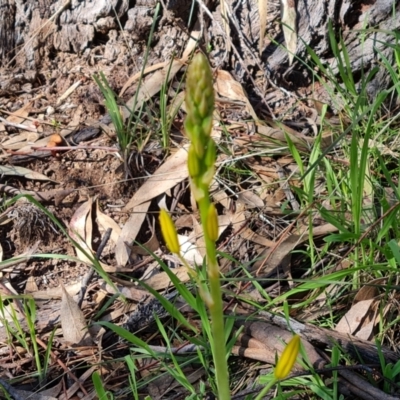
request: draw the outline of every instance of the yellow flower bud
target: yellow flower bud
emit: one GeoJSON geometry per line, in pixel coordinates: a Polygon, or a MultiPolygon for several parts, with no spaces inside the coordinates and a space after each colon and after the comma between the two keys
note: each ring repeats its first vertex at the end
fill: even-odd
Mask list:
{"type": "Polygon", "coordinates": [[[300,346],[300,337],[296,334],[290,341],[285,348],[281,355],[275,368],[274,374],[276,379],[280,380],[285,378],[289,374],[293,367],[297,358],[299,352],[300,346]]]}
{"type": "Polygon", "coordinates": [[[160,224],[163,237],[168,248],[172,253],[179,254],[180,252],[180,247],[179,243],[176,229],[174,224],[169,214],[163,209],[161,209],[159,217],[160,224]]]}
{"type": "Polygon", "coordinates": [[[189,172],[189,175],[192,179],[198,176],[200,172],[199,160],[198,159],[193,145],[191,145],[188,152],[188,159],[187,163],[189,172]]]}
{"type": "Polygon", "coordinates": [[[210,239],[215,243],[218,239],[219,234],[218,229],[218,218],[216,209],[213,203],[211,203],[209,207],[207,216],[206,225],[207,233],[210,239]]]}
{"type": "Polygon", "coordinates": [[[205,155],[205,165],[208,167],[214,166],[215,165],[216,157],[216,146],[214,140],[211,138],[210,137],[207,143],[207,147],[205,155]]]}

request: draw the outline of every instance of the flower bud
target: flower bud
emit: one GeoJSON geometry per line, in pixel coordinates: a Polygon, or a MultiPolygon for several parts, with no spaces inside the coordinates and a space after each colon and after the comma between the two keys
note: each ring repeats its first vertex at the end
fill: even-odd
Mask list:
{"type": "Polygon", "coordinates": [[[199,160],[198,159],[193,145],[189,146],[187,166],[188,164],[189,175],[192,179],[198,176],[200,172],[199,160]]]}
{"type": "Polygon", "coordinates": [[[281,355],[275,368],[274,374],[276,379],[280,380],[285,378],[289,374],[293,367],[295,363],[300,347],[300,337],[296,334],[290,341],[285,348],[281,355]]]}
{"type": "Polygon", "coordinates": [[[211,203],[209,207],[207,216],[206,225],[207,233],[209,238],[215,243],[218,239],[219,234],[218,229],[218,218],[216,209],[213,203],[211,203]]]}
{"type": "Polygon", "coordinates": [[[196,113],[195,118],[200,118],[200,124],[202,119],[212,116],[214,107],[214,95],[212,73],[207,58],[202,53],[198,53],[193,58],[187,72],[186,89],[186,105],[188,114],[196,113]]]}
{"type": "Polygon", "coordinates": [[[216,146],[214,140],[211,138],[209,138],[207,145],[207,147],[205,157],[205,165],[208,167],[214,166],[216,159],[216,146]]]}
{"type": "Polygon", "coordinates": [[[180,252],[180,247],[177,232],[174,224],[169,214],[163,209],[161,209],[159,217],[160,224],[163,237],[168,248],[172,253],[179,254],[180,252]]]}

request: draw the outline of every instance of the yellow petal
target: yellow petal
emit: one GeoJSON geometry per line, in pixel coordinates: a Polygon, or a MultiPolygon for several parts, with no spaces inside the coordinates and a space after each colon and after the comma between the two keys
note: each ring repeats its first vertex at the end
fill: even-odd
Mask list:
{"type": "Polygon", "coordinates": [[[175,226],[169,214],[163,209],[161,209],[159,219],[161,227],[162,234],[168,248],[172,253],[179,254],[180,252],[180,247],[176,230],[175,226]]]}
{"type": "Polygon", "coordinates": [[[278,362],[275,368],[274,374],[276,379],[280,380],[285,378],[289,374],[293,367],[297,358],[299,352],[300,346],[300,337],[296,334],[290,341],[287,345],[278,361],[278,362]]]}

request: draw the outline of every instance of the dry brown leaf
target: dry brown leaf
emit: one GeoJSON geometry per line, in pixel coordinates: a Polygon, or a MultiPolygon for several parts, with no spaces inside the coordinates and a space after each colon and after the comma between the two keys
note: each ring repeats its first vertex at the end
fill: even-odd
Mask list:
{"type": "Polygon", "coordinates": [[[218,70],[214,86],[215,89],[218,94],[231,100],[244,102],[246,105],[247,112],[251,115],[254,120],[258,121],[258,118],[241,84],[235,80],[229,72],[222,70],[218,70]]]}
{"type": "Polygon", "coordinates": [[[238,200],[243,203],[246,207],[246,209],[258,208],[262,208],[264,207],[264,203],[260,197],[256,194],[249,190],[245,190],[247,191],[240,192],[238,195],[238,200]]]}
{"type": "Polygon", "coordinates": [[[38,291],[38,287],[33,276],[30,276],[27,281],[26,284],[25,288],[25,292],[26,294],[30,293],[34,293],[38,291]]]}
{"type": "Polygon", "coordinates": [[[117,243],[118,239],[121,234],[121,229],[119,226],[112,218],[105,214],[100,210],[99,203],[100,202],[96,201],[96,215],[100,233],[104,233],[108,228],[112,228],[111,237],[111,241],[115,244],[117,243]]]}
{"type": "MultiPolygon", "coordinates": [[[[152,76],[143,81],[139,89],[139,93],[134,95],[127,103],[127,107],[122,108],[121,110],[125,119],[129,118],[130,112],[133,108],[138,109],[140,108],[143,102],[149,99],[160,91],[163,85],[167,81],[171,81],[179,70],[185,65],[190,55],[197,45],[197,40],[200,36],[200,31],[192,31],[188,43],[181,59],[170,62],[159,64],[161,70],[157,70],[152,76]]],[[[141,74],[137,74],[129,80],[129,85],[125,85],[121,91],[121,94],[133,83],[140,78],[141,74]]]]}
{"type": "Polygon", "coordinates": [[[90,265],[92,264],[92,262],[85,253],[92,254],[92,250],[91,246],[92,240],[92,219],[91,214],[93,202],[93,199],[89,199],[79,207],[75,212],[71,219],[69,226],[69,233],[71,237],[80,247],[75,246],[76,250],[77,256],[81,261],[90,265]]]}
{"type": "Polygon", "coordinates": [[[44,181],[48,181],[55,182],[55,181],[42,174],[23,167],[17,166],[8,166],[0,165],[0,174],[8,176],[19,176],[28,179],[44,181]]]}
{"type": "Polygon", "coordinates": [[[366,316],[370,310],[371,304],[375,300],[371,299],[369,300],[363,300],[359,302],[352,306],[348,312],[344,315],[338,323],[335,328],[336,331],[342,333],[354,334],[359,328],[362,324],[366,316]]]}
{"type": "Polygon", "coordinates": [[[142,245],[144,246],[132,246],[132,250],[135,254],[144,256],[148,256],[149,255],[149,251],[154,253],[158,250],[160,246],[159,243],[157,236],[153,230],[153,233],[151,237],[147,242],[142,245]]]}
{"type": "Polygon", "coordinates": [[[133,243],[146,217],[147,212],[151,202],[147,201],[134,207],[131,211],[131,216],[125,224],[118,239],[115,250],[115,254],[118,266],[125,266],[129,259],[132,250],[131,243],[133,243]]]}
{"type": "Polygon", "coordinates": [[[129,286],[125,286],[117,285],[118,292],[110,285],[109,284],[105,284],[105,291],[106,291],[111,294],[121,294],[127,298],[128,299],[136,302],[140,302],[149,297],[150,295],[148,292],[139,287],[129,286]]]}
{"type": "MultiPolygon", "coordinates": [[[[262,268],[258,274],[267,275],[276,271],[281,266],[285,274],[288,273],[291,257],[291,252],[299,245],[309,240],[309,233],[306,227],[300,234],[293,234],[287,237],[277,245],[275,243],[274,246],[261,252],[259,256],[260,258],[254,265],[252,269],[257,271],[262,268]]],[[[326,224],[320,226],[314,227],[312,232],[314,237],[323,236],[337,231],[336,227],[330,224],[326,224]]]]}
{"type": "MultiPolygon", "coordinates": [[[[56,287],[54,288],[50,288],[46,290],[36,291],[31,294],[34,299],[40,300],[55,299],[59,299],[61,298],[63,293],[63,289],[60,287],[56,287]]],[[[71,296],[77,294],[80,290],[82,286],[82,282],[77,282],[77,283],[69,285],[63,288],[71,295],[71,296]]]]}
{"type": "Polygon", "coordinates": [[[17,135],[7,140],[1,144],[2,148],[10,150],[19,150],[21,149],[28,144],[32,144],[36,142],[39,138],[39,134],[35,132],[25,131],[17,135]]]}
{"type": "Polygon", "coordinates": [[[369,281],[367,285],[363,285],[360,289],[355,295],[353,303],[355,303],[364,300],[374,299],[379,293],[377,286],[381,285],[388,280],[386,279],[388,278],[377,278],[370,281],[369,281]]]}
{"type": "MultiPolygon", "coordinates": [[[[144,282],[155,290],[159,290],[164,289],[172,285],[172,283],[169,278],[167,274],[163,271],[153,276],[148,279],[144,280],[144,282]]],[[[174,268],[170,271],[175,274],[181,282],[187,282],[190,278],[188,271],[186,267],[182,267],[178,268],[174,268]]]]}
{"type": "Polygon", "coordinates": [[[35,100],[30,101],[23,106],[19,109],[13,112],[12,115],[8,116],[6,120],[13,123],[20,124],[24,123],[24,122],[27,116],[28,117],[34,103],[40,96],[33,99],[35,100]]]}
{"type": "Polygon", "coordinates": [[[125,224],[122,230],[116,246],[116,257],[118,265],[124,266],[128,261],[131,251],[130,246],[136,238],[139,231],[146,216],[147,211],[150,205],[150,200],[159,195],[164,193],[175,185],[188,177],[188,171],[186,166],[187,158],[187,146],[180,149],[169,157],[140,188],[131,199],[125,207],[126,211],[131,210],[132,214],[128,221],[125,224]]]}
{"type": "Polygon", "coordinates": [[[186,146],[173,153],[169,157],[139,189],[124,208],[124,211],[128,211],[139,205],[156,197],[170,189],[188,177],[187,162],[188,146],[186,146]]]}
{"type": "Polygon", "coordinates": [[[61,282],[62,293],[62,297],[60,311],[60,318],[63,335],[65,341],[72,345],[81,346],[88,346],[92,344],[92,341],[88,330],[86,321],[84,316],[78,305],[68,293],[65,289],[63,284],[61,282]]]}
{"type": "Polygon", "coordinates": [[[294,0],[281,0],[281,17],[282,27],[288,52],[289,61],[289,65],[292,64],[297,47],[296,17],[297,19],[295,4],[294,0]]]}
{"type": "Polygon", "coordinates": [[[266,32],[267,20],[267,16],[268,0],[258,0],[258,6],[260,22],[260,34],[259,51],[260,55],[262,54],[264,42],[264,37],[266,32]]]}

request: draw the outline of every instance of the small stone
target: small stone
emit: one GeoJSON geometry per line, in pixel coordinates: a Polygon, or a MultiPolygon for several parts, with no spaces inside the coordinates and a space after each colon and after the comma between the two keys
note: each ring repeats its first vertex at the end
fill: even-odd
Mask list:
{"type": "Polygon", "coordinates": [[[50,106],[48,108],[47,106],[46,113],[46,114],[50,116],[51,114],[52,116],[55,112],[55,111],[54,107],[50,106]]]}

